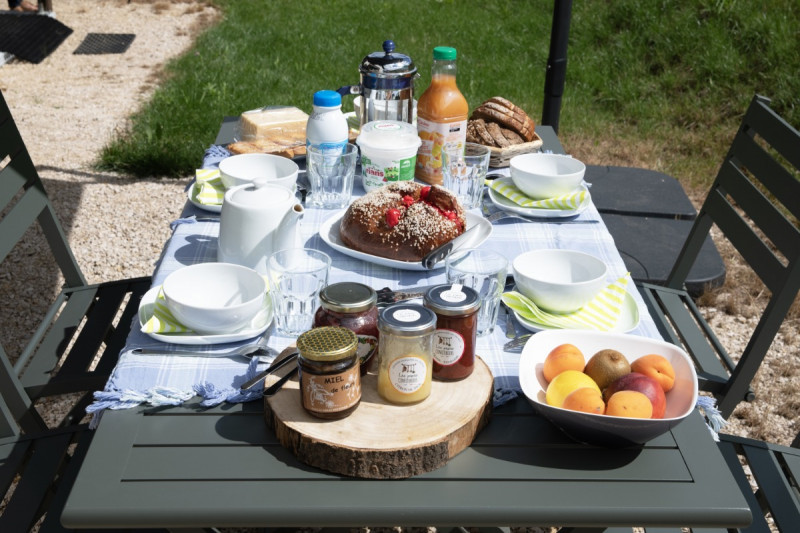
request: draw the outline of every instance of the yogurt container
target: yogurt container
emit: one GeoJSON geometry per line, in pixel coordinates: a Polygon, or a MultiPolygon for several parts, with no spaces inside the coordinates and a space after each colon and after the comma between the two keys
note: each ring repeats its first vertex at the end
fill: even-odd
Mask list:
{"type": "Polygon", "coordinates": [[[361,150],[362,181],[366,192],[375,189],[392,182],[405,181],[413,181],[414,175],[417,151],[421,143],[416,127],[406,122],[383,120],[369,122],[364,125],[356,141],[361,150]]]}

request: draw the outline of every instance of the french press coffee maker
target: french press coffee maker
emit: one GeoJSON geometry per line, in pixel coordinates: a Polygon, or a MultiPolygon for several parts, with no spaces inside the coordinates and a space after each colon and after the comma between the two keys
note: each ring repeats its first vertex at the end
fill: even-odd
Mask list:
{"type": "Polygon", "coordinates": [[[343,86],[337,91],[344,96],[349,94],[360,95],[361,99],[358,114],[360,125],[377,120],[394,120],[412,123],[414,116],[414,81],[418,76],[417,69],[409,56],[394,52],[395,44],[391,39],[383,42],[383,52],[375,52],[365,56],[360,65],[360,85],[343,86]]]}

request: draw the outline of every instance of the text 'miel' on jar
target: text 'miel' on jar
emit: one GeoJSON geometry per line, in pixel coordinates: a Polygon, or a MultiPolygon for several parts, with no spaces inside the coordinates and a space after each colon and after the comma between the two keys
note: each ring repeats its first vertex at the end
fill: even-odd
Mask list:
{"type": "Polygon", "coordinates": [[[474,368],[478,313],[481,303],[478,293],[473,289],[456,284],[448,284],[431,287],[424,296],[424,306],[436,313],[436,328],[433,338],[433,378],[446,381],[463,379],[469,376],[474,368]]]}
{"type": "Polygon", "coordinates": [[[301,399],[303,407],[314,416],[327,419],[338,419],[346,417],[356,409],[361,399],[361,390],[360,367],[357,355],[357,337],[351,330],[341,327],[322,327],[312,329],[300,335],[297,341],[301,399]]]}
{"type": "Polygon", "coordinates": [[[382,310],[379,316],[379,328],[380,332],[379,349],[378,391],[381,397],[390,402],[400,404],[408,404],[420,402],[430,396],[433,365],[432,360],[432,342],[436,324],[436,317],[432,310],[416,304],[396,304],[382,310]]]}
{"type": "Polygon", "coordinates": [[[379,333],[377,323],[378,323],[377,294],[370,286],[353,282],[342,282],[328,285],[320,293],[320,308],[315,312],[313,327],[334,326],[344,327],[354,332],[358,339],[357,352],[361,367],[361,375],[366,374],[375,353],[377,353],[379,333]]]}

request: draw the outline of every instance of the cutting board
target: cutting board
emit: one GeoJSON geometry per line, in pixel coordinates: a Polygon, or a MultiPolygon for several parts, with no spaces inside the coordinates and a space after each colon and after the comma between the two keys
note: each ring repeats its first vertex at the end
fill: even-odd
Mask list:
{"type": "Polygon", "coordinates": [[[323,420],[308,414],[302,406],[297,377],[290,381],[275,395],[265,399],[265,413],[267,424],[273,428],[280,443],[296,455],[299,460],[309,465],[336,473],[354,477],[384,479],[405,478],[433,470],[445,465],[449,460],[471,444],[477,434],[489,421],[493,388],[493,377],[488,367],[480,358],[476,358],[474,372],[466,379],[453,382],[433,381],[431,395],[424,401],[410,405],[396,405],[383,400],[377,392],[377,375],[372,372],[362,377],[362,401],[350,416],[340,420],[323,420]]]}

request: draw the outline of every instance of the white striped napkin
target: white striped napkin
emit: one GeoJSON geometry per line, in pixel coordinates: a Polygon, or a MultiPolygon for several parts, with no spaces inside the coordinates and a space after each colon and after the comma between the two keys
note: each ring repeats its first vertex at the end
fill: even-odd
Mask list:
{"type": "Polygon", "coordinates": [[[158,295],[155,303],[153,307],[153,314],[145,323],[142,327],[142,331],[146,333],[180,333],[191,332],[191,329],[183,325],[178,321],[167,307],[163,292],[159,287],[158,295]]]}
{"type": "Polygon", "coordinates": [[[520,293],[512,291],[503,294],[501,298],[506,305],[527,320],[542,325],[562,329],[586,329],[602,331],[609,331],[615,327],[620,318],[630,273],[626,274],[607,286],[582,308],[571,313],[559,314],[552,313],[542,310],[531,300],[520,293]]]}
{"type": "Polygon", "coordinates": [[[582,204],[588,193],[585,189],[548,199],[534,200],[527,196],[509,180],[497,180],[486,180],[486,185],[505,197],[522,207],[571,210],[576,209],[582,204]]]}
{"type": "Polygon", "coordinates": [[[203,205],[221,205],[225,194],[225,189],[220,176],[220,171],[217,169],[196,169],[196,180],[194,186],[194,196],[197,202],[203,205]]]}

